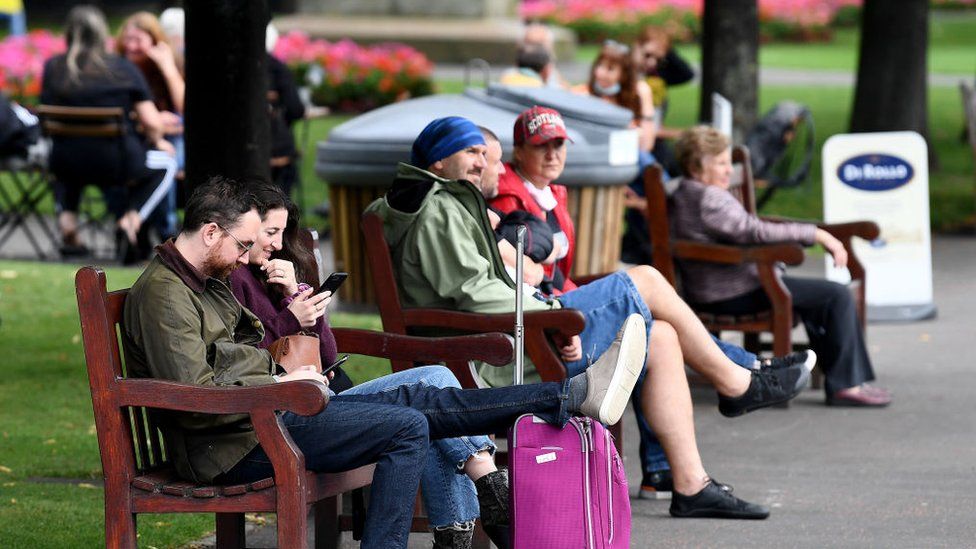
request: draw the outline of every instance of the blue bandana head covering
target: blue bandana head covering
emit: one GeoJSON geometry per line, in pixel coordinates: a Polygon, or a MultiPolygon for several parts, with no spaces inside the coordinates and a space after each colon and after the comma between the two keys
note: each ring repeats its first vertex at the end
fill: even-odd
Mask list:
{"type": "Polygon", "coordinates": [[[437,119],[428,124],[422,131],[413,143],[412,150],[411,164],[422,169],[426,169],[434,163],[470,146],[486,144],[482,133],[474,123],[462,117],[452,116],[437,119]]]}

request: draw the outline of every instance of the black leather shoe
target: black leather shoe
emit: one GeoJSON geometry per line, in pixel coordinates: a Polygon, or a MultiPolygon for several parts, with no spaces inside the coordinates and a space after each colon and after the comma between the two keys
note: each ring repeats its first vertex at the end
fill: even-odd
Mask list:
{"type": "Polygon", "coordinates": [[[670,510],[671,515],[678,518],[720,518],[761,520],[769,517],[769,509],[763,506],[747,502],[733,495],[730,491],[724,490],[710,480],[707,485],[698,493],[690,496],[686,496],[675,491],[672,495],[670,510]]]}

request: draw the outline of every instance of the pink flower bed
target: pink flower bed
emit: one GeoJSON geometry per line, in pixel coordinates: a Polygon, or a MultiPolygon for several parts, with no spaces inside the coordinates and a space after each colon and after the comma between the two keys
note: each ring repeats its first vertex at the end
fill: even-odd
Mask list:
{"type": "Polygon", "coordinates": [[[63,37],[57,36],[46,30],[35,30],[24,36],[9,36],[0,42],[0,89],[14,100],[25,104],[36,104],[39,96],[44,62],[50,57],[65,52],[65,43],[63,37]]]}
{"type": "MultiPolygon", "coordinates": [[[[634,27],[646,24],[664,25],[670,27],[680,37],[689,37],[697,32],[697,26],[703,7],[703,0],[523,0],[520,6],[520,14],[525,19],[536,19],[554,22],[577,30],[582,40],[601,39],[603,33],[621,32],[626,35],[636,33],[634,27]]],[[[802,39],[824,34],[840,10],[859,8],[863,0],[758,0],[759,16],[766,38],[781,39],[797,38],[802,39]]],[[[940,0],[947,3],[972,2],[976,0],[940,0]]]]}
{"type": "Polygon", "coordinates": [[[432,77],[433,65],[425,55],[406,45],[394,43],[361,46],[349,40],[342,40],[333,43],[323,40],[312,40],[305,33],[294,31],[280,37],[273,53],[295,72],[299,85],[310,85],[314,102],[337,109],[360,111],[409,97],[432,93],[432,77]]]}

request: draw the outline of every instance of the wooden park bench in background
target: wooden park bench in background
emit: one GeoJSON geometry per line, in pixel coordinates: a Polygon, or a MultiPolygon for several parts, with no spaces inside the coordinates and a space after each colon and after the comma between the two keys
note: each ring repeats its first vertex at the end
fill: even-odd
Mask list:
{"type": "MultiPolygon", "coordinates": [[[[314,508],[315,543],[318,548],[338,547],[340,531],[353,529],[339,517],[342,493],[368,485],[372,478],[373,464],[334,475],[306,471],[303,457],[275,412],[287,410],[306,416],[321,412],[329,402],[324,386],[308,380],[254,387],[205,387],[160,380],[127,378],[120,352],[119,332],[126,290],[107,292],[104,271],[86,266],[76,274],[76,290],[105,488],[105,534],[107,547],[134,548],[137,542],[136,517],[138,513],[185,512],[216,514],[216,543],[218,547],[244,547],[244,512],[272,512],[278,515],[278,546],[284,548],[306,547],[308,508],[314,508]],[[217,414],[250,414],[257,437],[274,466],[275,477],[238,485],[200,485],[177,478],[150,409],[217,414]]],[[[407,337],[363,330],[335,329],[338,347],[346,352],[386,357],[394,360],[430,362],[468,358],[498,365],[511,360],[511,345],[502,334],[435,339],[407,337]]]]}
{"type": "MultiPolygon", "coordinates": [[[[699,312],[698,316],[708,330],[719,335],[723,331],[738,331],[744,334],[744,348],[758,355],[764,348],[759,338],[762,333],[772,333],[771,349],[774,355],[781,356],[793,351],[792,330],[795,324],[790,293],[782,281],[778,263],[794,266],[802,263],[804,256],[802,246],[792,243],[753,245],[713,244],[672,239],[668,216],[668,200],[660,166],[654,165],[645,170],[644,181],[647,204],[646,212],[652,247],[652,265],[665,276],[671,284],[680,290],[680,271],[675,260],[698,261],[726,264],[755,263],[761,283],[772,306],[770,310],[743,316],[721,315],[699,312]]],[[[848,253],[848,268],[851,278],[849,289],[853,294],[863,330],[865,320],[865,271],[852,247],[852,237],[858,237],[868,240],[878,238],[880,231],[877,225],[869,220],[837,224],[816,223],[819,227],[829,232],[841,241],[848,253]]],[[[738,146],[733,149],[734,176],[729,190],[743,205],[749,213],[756,214],[755,194],[747,148],[738,146]]],[[[793,221],[785,218],[762,217],[771,221],[793,221]]],[[[813,386],[819,386],[819,375],[813,386]]]]}

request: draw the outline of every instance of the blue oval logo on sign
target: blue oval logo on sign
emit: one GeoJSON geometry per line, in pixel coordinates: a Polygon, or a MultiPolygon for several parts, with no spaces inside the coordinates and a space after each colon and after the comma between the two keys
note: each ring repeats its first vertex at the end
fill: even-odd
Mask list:
{"type": "Polygon", "coordinates": [[[914,177],[914,169],[909,163],[902,159],[894,156],[881,154],[868,154],[853,157],[845,161],[838,167],[837,175],[841,182],[856,189],[868,191],[888,191],[907,184],[914,177]]]}

